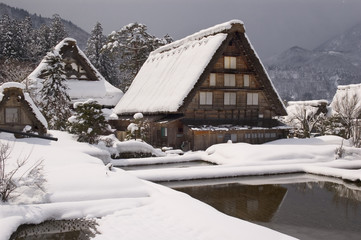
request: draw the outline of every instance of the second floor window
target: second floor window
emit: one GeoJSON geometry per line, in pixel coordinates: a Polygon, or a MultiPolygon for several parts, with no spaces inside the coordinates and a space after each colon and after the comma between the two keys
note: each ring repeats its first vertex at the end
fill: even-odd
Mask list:
{"type": "Polygon", "coordinates": [[[20,109],[16,107],[9,107],[5,108],[5,122],[8,123],[16,123],[20,122],[20,116],[19,118],[20,109]]]}
{"type": "Polygon", "coordinates": [[[258,96],[259,98],[258,93],[247,93],[247,105],[258,105],[258,99],[259,101],[258,96]]]}
{"type": "Polygon", "coordinates": [[[250,76],[248,75],[244,75],[243,77],[244,83],[244,87],[249,87],[250,85],[250,76]]]}
{"type": "Polygon", "coordinates": [[[236,57],[226,56],[224,58],[224,68],[227,69],[236,69],[236,57]]]}
{"type": "Polygon", "coordinates": [[[225,92],[224,95],[224,105],[236,105],[236,93],[232,92],[225,92]]]}
{"type": "Polygon", "coordinates": [[[224,74],[224,86],[232,86],[232,87],[236,86],[236,83],[235,74],[224,74]]]}
{"type": "Polygon", "coordinates": [[[215,73],[211,73],[210,76],[210,81],[209,85],[212,86],[216,86],[216,74],[215,73]]]}
{"type": "Polygon", "coordinates": [[[212,105],[212,100],[213,96],[212,92],[200,92],[200,105],[212,105]]]}

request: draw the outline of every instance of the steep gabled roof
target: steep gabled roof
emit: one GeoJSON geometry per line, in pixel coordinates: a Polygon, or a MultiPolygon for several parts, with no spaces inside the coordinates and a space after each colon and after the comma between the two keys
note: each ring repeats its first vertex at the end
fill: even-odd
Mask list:
{"type": "MultiPolygon", "coordinates": [[[[72,59],[81,68],[83,73],[78,75],[71,75],[67,73],[67,78],[68,94],[73,102],[80,101],[84,101],[90,99],[96,100],[100,105],[115,106],[123,95],[121,90],[113,86],[108,82],[104,78],[91,63],[82,51],[78,47],[75,40],[71,38],[66,38],[54,47],[54,51],[58,52],[62,57],[64,62],[68,61],[68,59],[72,59]]],[[[42,87],[42,82],[43,80],[41,74],[42,70],[47,68],[48,64],[44,58],[38,66],[27,78],[24,82],[30,90],[40,90],[42,87]]]]}
{"type": "Polygon", "coordinates": [[[31,98],[28,93],[24,93],[23,90],[25,89],[25,85],[20,83],[14,82],[6,82],[8,83],[3,83],[0,87],[0,103],[2,103],[4,96],[6,92],[12,89],[18,89],[24,97],[23,100],[27,105],[27,108],[32,115],[33,113],[34,119],[34,120],[39,122],[42,127],[46,130],[48,128],[48,124],[45,118],[40,111],[36,106],[31,98]]]}
{"type": "Polygon", "coordinates": [[[265,88],[271,97],[275,98],[273,106],[279,115],[285,115],[286,113],[284,106],[257,55],[248,40],[244,32],[243,22],[238,20],[233,20],[201,31],[192,35],[159,48],[151,53],[147,60],[142,67],[128,90],[115,108],[115,112],[121,115],[139,112],[147,114],[164,113],[175,113],[181,109],[184,105],[195,93],[195,91],[211,69],[211,64],[214,60],[219,58],[222,54],[227,42],[232,33],[237,32],[244,36],[244,41],[248,43],[248,50],[253,57],[251,60],[258,66],[258,74],[267,79],[265,88]]]}

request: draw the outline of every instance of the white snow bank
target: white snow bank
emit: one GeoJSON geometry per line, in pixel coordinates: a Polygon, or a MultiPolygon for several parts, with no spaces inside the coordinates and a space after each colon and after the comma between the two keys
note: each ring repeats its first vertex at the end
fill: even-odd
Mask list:
{"type": "Polygon", "coordinates": [[[224,238],[229,239],[237,239],[241,236],[254,239],[294,239],[278,232],[225,215],[206,205],[183,194],[164,187],[140,180],[126,172],[119,169],[105,167],[100,160],[90,156],[84,152],[92,152],[101,151],[97,147],[77,142],[67,133],[52,131],[50,132],[60,139],[56,142],[40,139],[14,139],[11,135],[0,133],[1,142],[15,142],[11,157],[14,162],[19,154],[31,152],[30,162],[40,158],[44,159],[44,168],[47,181],[46,187],[48,194],[42,202],[31,203],[34,192],[20,195],[16,201],[9,204],[0,203],[0,240],[7,240],[19,225],[27,223],[39,223],[48,219],[102,218],[96,220],[99,225],[96,229],[100,232],[94,239],[121,239],[173,239],[178,238],[182,239],[207,240],[224,238]],[[23,204],[14,204],[19,201],[23,204]]]}
{"type": "MultiPolygon", "coordinates": [[[[325,136],[309,139],[283,139],[259,145],[253,145],[245,143],[227,143],[214,145],[208,148],[204,154],[194,154],[193,160],[202,160],[220,164],[217,166],[203,166],[188,168],[169,168],[146,170],[136,170],[128,171],[143,179],[155,181],[173,181],[182,180],[215,178],[241,176],[262,175],[289,173],[294,173],[299,172],[317,174],[340,178],[353,181],[361,180],[361,149],[351,147],[347,141],[335,136],[325,136]],[[345,155],[341,158],[335,156],[336,148],[340,147],[342,142],[345,150],[345,155]]],[[[170,162],[171,158],[166,157],[163,162],[170,162]]],[[[186,159],[191,159],[193,154],[189,154],[186,159]]]]}

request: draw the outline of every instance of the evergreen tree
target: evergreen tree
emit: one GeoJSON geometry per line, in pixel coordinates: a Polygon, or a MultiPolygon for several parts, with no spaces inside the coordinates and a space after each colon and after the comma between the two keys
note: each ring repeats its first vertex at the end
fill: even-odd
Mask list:
{"type": "Polygon", "coordinates": [[[110,127],[107,123],[105,118],[102,112],[101,106],[96,101],[90,100],[83,103],[78,103],[74,104],[75,115],[69,118],[69,132],[78,135],[78,141],[83,142],[89,142],[91,145],[98,142],[99,135],[110,134],[110,127]]]}
{"type": "Polygon", "coordinates": [[[90,61],[94,66],[96,68],[100,71],[102,65],[101,60],[101,52],[102,48],[106,41],[106,39],[104,35],[103,34],[103,29],[100,23],[98,22],[97,22],[91,33],[91,34],[87,42],[87,47],[86,45],[85,53],[89,59],[90,61]]]}
{"type": "Polygon", "coordinates": [[[71,114],[69,107],[70,102],[70,98],[67,92],[67,87],[65,83],[65,73],[61,57],[57,52],[52,51],[47,54],[45,60],[48,65],[48,67],[41,72],[41,75],[44,79],[43,86],[40,92],[41,100],[39,106],[44,116],[47,120],[50,128],[58,130],[65,130],[67,121],[71,114]]]}
{"type": "Polygon", "coordinates": [[[148,57],[150,52],[172,40],[168,35],[166,39],[160,39],[148,34],[146,25],[137,23],[133,23],[123,27],[123,28],[117,32],[112,32],[108,37],[107,43],[104,47],[112,54],[109,54],[118,67],[117,72],[118,77],[117,78],[118,86],[124,91],[126,91],[143,64],[148,57]]]}
{"type": "Polygon", "coordinates": [[[68,34],[65,29],[65,27],[59,15],[58,14],[54,14],[56,15],[53,15],[52,22],[50,29],[49,40],[51,48],[52,47],[56,46],[58,43],[68,36],[68,34]]]}

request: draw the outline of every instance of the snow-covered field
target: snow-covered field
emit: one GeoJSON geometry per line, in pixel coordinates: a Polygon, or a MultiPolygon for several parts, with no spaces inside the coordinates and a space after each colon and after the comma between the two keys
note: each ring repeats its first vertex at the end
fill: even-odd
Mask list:
{"type": "MultiPolygon", "coordinates": [[[[97,147],[75,141],[71,136],[66,133],[53,131],[53,135],[60,139],[56,142],[31,138],[15,139],[10,135],[0,133],[1,143],[10,143],[13,149],[10,155],[10,160],[6,166],[9,170],[16,161],[29,155],[28,164],[43,159],[46,192],[21,190],[16,197],[9,202],[0,204],[0,240],[8,239],[18,226],[25,223],[38,223],[51,219],[96,218],[100,234],[96,235],[95,239],[212,239],[239,239],[241,235],[243,239],[291,239],[293,238],[263,227],[224,215],[211,207],[188,196],[165,187],[140,179],[133,175],[120,169],[105,167],[102,161],[93,156],[105,158],[110,154],[97,147]]],[[[171,157],[162,157],[166,160],[171,157]]],[[[199,152],[193,155],[198,156],[199,152]]]]}

